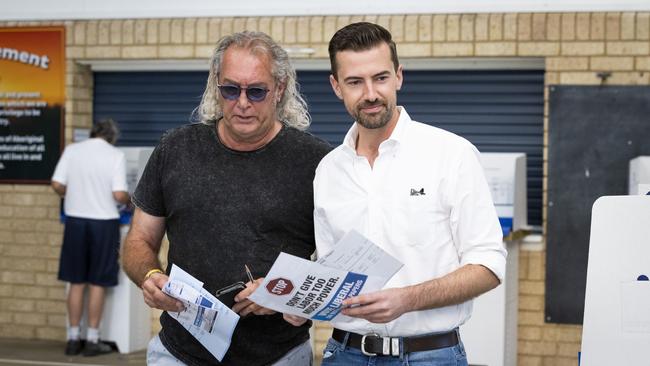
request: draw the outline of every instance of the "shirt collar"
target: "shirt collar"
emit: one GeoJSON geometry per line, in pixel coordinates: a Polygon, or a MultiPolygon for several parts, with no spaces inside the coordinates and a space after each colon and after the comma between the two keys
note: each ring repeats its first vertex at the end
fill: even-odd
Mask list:
{"type": "Polygon", "coordinates": [[[111,145],[110,144],[110,143],[103,138],[99,137],[91,137],[86,140],[91,141],[94,143],[98,143],[100,144],[102,143],[111,145]]]}
{"type": "MultiPolygon", "coordinates": [[[[389,138],[381,143],[380,147],[387,145],[389,146],[398,145],[405,139],[406,131],[411,121],[411,119],[403,106],[397,106],[400,113],[396,125],[389,138]]],[[[343,141],[344,150],[356,155],[356,142],[358,134],[358,125],[356,121],[348,131],[343,141]]]]}

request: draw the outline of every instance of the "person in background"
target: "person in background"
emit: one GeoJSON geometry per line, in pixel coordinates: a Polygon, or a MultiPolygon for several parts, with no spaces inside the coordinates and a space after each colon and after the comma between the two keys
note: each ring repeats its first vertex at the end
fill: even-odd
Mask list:
{"type": "Polygon", "coordinates": [[[70,283],[67,299],[68,321],[66,355],[76,355],[82,352],[84,356],[94,356],[112,351],[110,346],[99,340],[99,328],[103,310],[105,295],[105,288],[116,286],[119,268],[118,257],[120,244],[118,204],[129,204],[129,198],[126,177],[126,162],[124,153],[114,146],[119,133],[117,125],[113,120],[107,119],[97,123],[92,127],[89,139],[67,146],[56,166],[52,179],[51,186],[58,195],[64,199],[65,227],[59,267],[58,279],[70,283]],[[84,292],[88,287],[87,332],[85,345],[80,338],[80,323],[83,312],[84,292]]]}
{"type": "MultiPolygon", "coordinates": [[[[281,251],[308,259],[314,251],[313,210],[313,178],[316,165],[330,149],[328,144],[305,132],[310,121],[305,102],[297,91],[296,75],[284,50],[266,34],[258,32],[241,32],[221,38],[212,57],[207,84],[201,104],[196,111],[202,122],[183,126],[165,134],[152,154],[132,199],[136,207],[132,224],[123,251],[123,267],[134,283],[142,288],[145,301],[151,307],[168,311],[179,311],[183,304],[160,291],[167,281],[171,265],[175,264],[204,283],[204,287],[209,293],[246,278],[244,264],[258,277],[266,274],[281,251]],[[165,233],[169,240],[167,273],[162,269],[157,256],[165,233]]],[[[149,342],[147,363],[157,365],[187,364],[192,365],[310,365],[312,358],[307,322],[296,328],[283,320],[283,316],[245,299],[261,282],[246,280],[248,287],[237,294],[232,309],[241,316],[232,336],[232,342],[222,362],[217,361],[183,326],[165,312],[161,316],[162,331],[149,342]]]]}
{"type": "MultiPolygon", "coordinates": [[[[458,329],[470,316],[472,307],[471,299],[497,286],[504,277],[506,252],[502,243],[502,233],[476,148],[466,140],[449,132],[411,120],[405,107],[397,106],[397,92],[403,84],[403,73],[391,34],[381,26],[363,22],[348,25],[335,33],[329,44],[331,68],[330,84],[355,121],[342,143],[320,162],[314,181],[314,215],[317,253],[328,253],[341,237],[354,228],[404,264],[382,290],[346,299],[341,313],[351,318],[332,322],[335,328],[323,354],[323,365],[413,364],[440,365],[468,365],[458,329]]],[[[298,326],[304,319],[287,315],[287,320],[298,326]]]]}

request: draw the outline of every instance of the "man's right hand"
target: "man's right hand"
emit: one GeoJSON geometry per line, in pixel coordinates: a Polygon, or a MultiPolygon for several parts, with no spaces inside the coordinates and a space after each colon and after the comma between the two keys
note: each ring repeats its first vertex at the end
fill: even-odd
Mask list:
{"type": "Polygon", "coordinates": [[[162,289],[168,281],[168,276],[160,273],[153,273],[142,285],[142,289],[145,303],[150,307],[166,311],[177,312],[183,311],[185,308],[182,302],[171,297],[162,292],[162,289]]]}

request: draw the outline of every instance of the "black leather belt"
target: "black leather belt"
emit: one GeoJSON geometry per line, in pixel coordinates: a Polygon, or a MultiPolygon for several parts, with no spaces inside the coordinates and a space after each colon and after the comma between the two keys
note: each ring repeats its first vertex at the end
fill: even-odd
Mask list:
{"type": "Polygon", "coordinates": [[[408,337],[383,337],[376,334],[370,334],[362,335],[341,330],[335,328],[332,334],[332,338],[338,342],[343,343],[346,335],[349,334],[347,345],[361,350],[364,355],[371,356],[383,355],[400,356],[400,342],[402,348],[401,353],[415,352],[432,350],[454,346],[460,342],[456,330],[445,333],[431,335],[408,337]]]}

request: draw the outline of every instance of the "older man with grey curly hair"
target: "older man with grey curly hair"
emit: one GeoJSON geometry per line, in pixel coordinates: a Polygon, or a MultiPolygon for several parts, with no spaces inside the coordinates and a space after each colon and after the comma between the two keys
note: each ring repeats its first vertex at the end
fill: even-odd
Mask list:
{"type": "Polygon", "coordinates": [[[241,32],[222,38],[214,51],[206,88],[201,102],[194,112],[201,122],[180,127],[165,134],[151,156],[132,200],[136,207],[133,222],[123,250],[123,265],[130,278],[142,288],[145,301],[151,307],[172,312],[182,310],[182,304],[162,292],[171,264],[176,264],[204,283],[204,288],[211,293],[243,279],[247,287],[233,297],[219,298],[241,316],[233,334],[231,345],[220,362],[174,319],[165,312],[161,316],[162,331],[149,343],[148,364],[232,365],[309,365],[311,361],[308,330],[310,323],[295,328],[285,321],[282,315],[261,307],[247,299],[281,251],[309,259],[314,250],[312,183],[316,166],[330,148],[328,144],[304,131],[310,123],[305,101],[298,92],[295,73],[284,50],[266,34],[258,32],[241,32]],[[157,257],[165,231],[169,239],[168,268],[164,271],[157,257]],[[248,281],[243,266],[248,265],[259,280],[248,281]]]}

